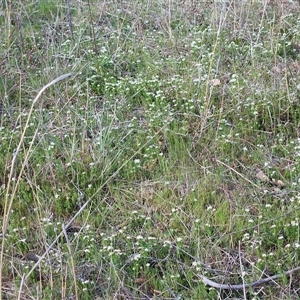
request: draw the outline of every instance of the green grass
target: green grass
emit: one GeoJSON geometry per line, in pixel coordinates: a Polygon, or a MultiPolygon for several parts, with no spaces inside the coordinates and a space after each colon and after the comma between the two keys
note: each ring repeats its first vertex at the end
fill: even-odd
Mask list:
{"type": "Polygon", "coordinates": [[[299,227],[300,196],[299,192],[300,150],[299,128],[300,66],[300,28],[298,3],[273,4],[238,2],[224,4],[192,1],[103,1],[27,1],[3,2],[0,12],[1,33],[0,96],[0,205],[2,226],[1,247],[2,299],[299,299],[298,273],[249,290],[222,290],[203,285],[200,274],[223,284],[248,283],[298,267],[300,242],[299,227]],[[51,86],[33,103],[41,88],[59,76],[71,72],[71,76],[51,86]],[[25,258],[29,252],[44,257],[37,265],[25,258]],[[259,170],[269,179],[264,181],[257,175],[259,170]],[[19,146],[18,156],[13,155],[19,146]]]}

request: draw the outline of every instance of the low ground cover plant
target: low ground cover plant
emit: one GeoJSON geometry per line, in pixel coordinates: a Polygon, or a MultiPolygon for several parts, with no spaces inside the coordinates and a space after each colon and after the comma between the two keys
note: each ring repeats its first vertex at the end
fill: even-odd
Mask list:
{"type": "Polygon", "coordinates": [[[27,1],[2,2],[0,12],[0,56],[0,205],[2,229],[1,242],[1,299],[299,299],[299,175],[300,139],[299,135],[300,59],[299,2],[271,2],[119,1],[27,1]]]}

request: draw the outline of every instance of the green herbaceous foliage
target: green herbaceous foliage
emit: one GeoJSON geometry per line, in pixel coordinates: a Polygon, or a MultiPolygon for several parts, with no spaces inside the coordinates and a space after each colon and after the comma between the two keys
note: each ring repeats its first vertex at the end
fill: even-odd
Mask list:
{"type": "Polygon", "coordinates": [[[1,222],[8,232],[1,239],[2,298],[39,299],[299,299],[297,270],[290,276],[283,273],[299,266],[299,160],[300,41],[299,2],[281,4],[260,2],[146,1],[26,1],[3,2],[0,11],[0,56],[0,168],[1,222]],[[221,284],[247,284],[277,274],[284,275],[274,282],[243,290],[213,288],[202,283],[201,275],[221,284]],[[47,88],[30,111],[32,102],[42,87],[66,72],[73,75],[47,88]],[[44,256],[36,268],[28,253],[44,256]],[[18,156],[13,156],[19,144],[18,156]]]}

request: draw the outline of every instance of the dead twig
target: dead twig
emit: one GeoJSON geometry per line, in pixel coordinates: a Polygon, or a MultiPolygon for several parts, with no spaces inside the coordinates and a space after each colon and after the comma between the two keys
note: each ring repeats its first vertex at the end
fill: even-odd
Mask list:
{"type": "Polygon", "coordinates": [[[280,274],[275,275],[247,284],[221,284],[214,281],[203,275],[197,275],[200,277],[204,284],[205,284],[218,289],[229,290],[240,290],[250,288],[264,284],[275,280],[283,277],[284,276],[288,276],[292,274],[292,273],[300,270],[300,267],[295,268],[287,271],[280,274]]]}

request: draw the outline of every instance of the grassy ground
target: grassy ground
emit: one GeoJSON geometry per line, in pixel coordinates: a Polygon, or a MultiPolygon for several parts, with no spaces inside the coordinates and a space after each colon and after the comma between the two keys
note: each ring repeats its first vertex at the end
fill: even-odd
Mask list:
{"type": "Polygon", "coordinates": [[[300,7],[298,2],[233,1],[224,3],[199,1],[97,1],[28,0],[2,2],[0,14],[1,33],[0,66],[0,203],[2,227],[1,246],[1,273],[2,299],[263,299],[299,299],[299,271],[287,276],[283,273],[299,266],[300,240],[299,220],[300,198],[299,184],[300,158],[300,7]],[[203,283],[201,275],[222,284],[245,284],[280,273],[282,278],[252,288],[240,290],[213,288],[203,283]],[[71,76],[49,87],[35,103],[34,99],[42,87],[59,76],[71,72],[71,76]]]}

